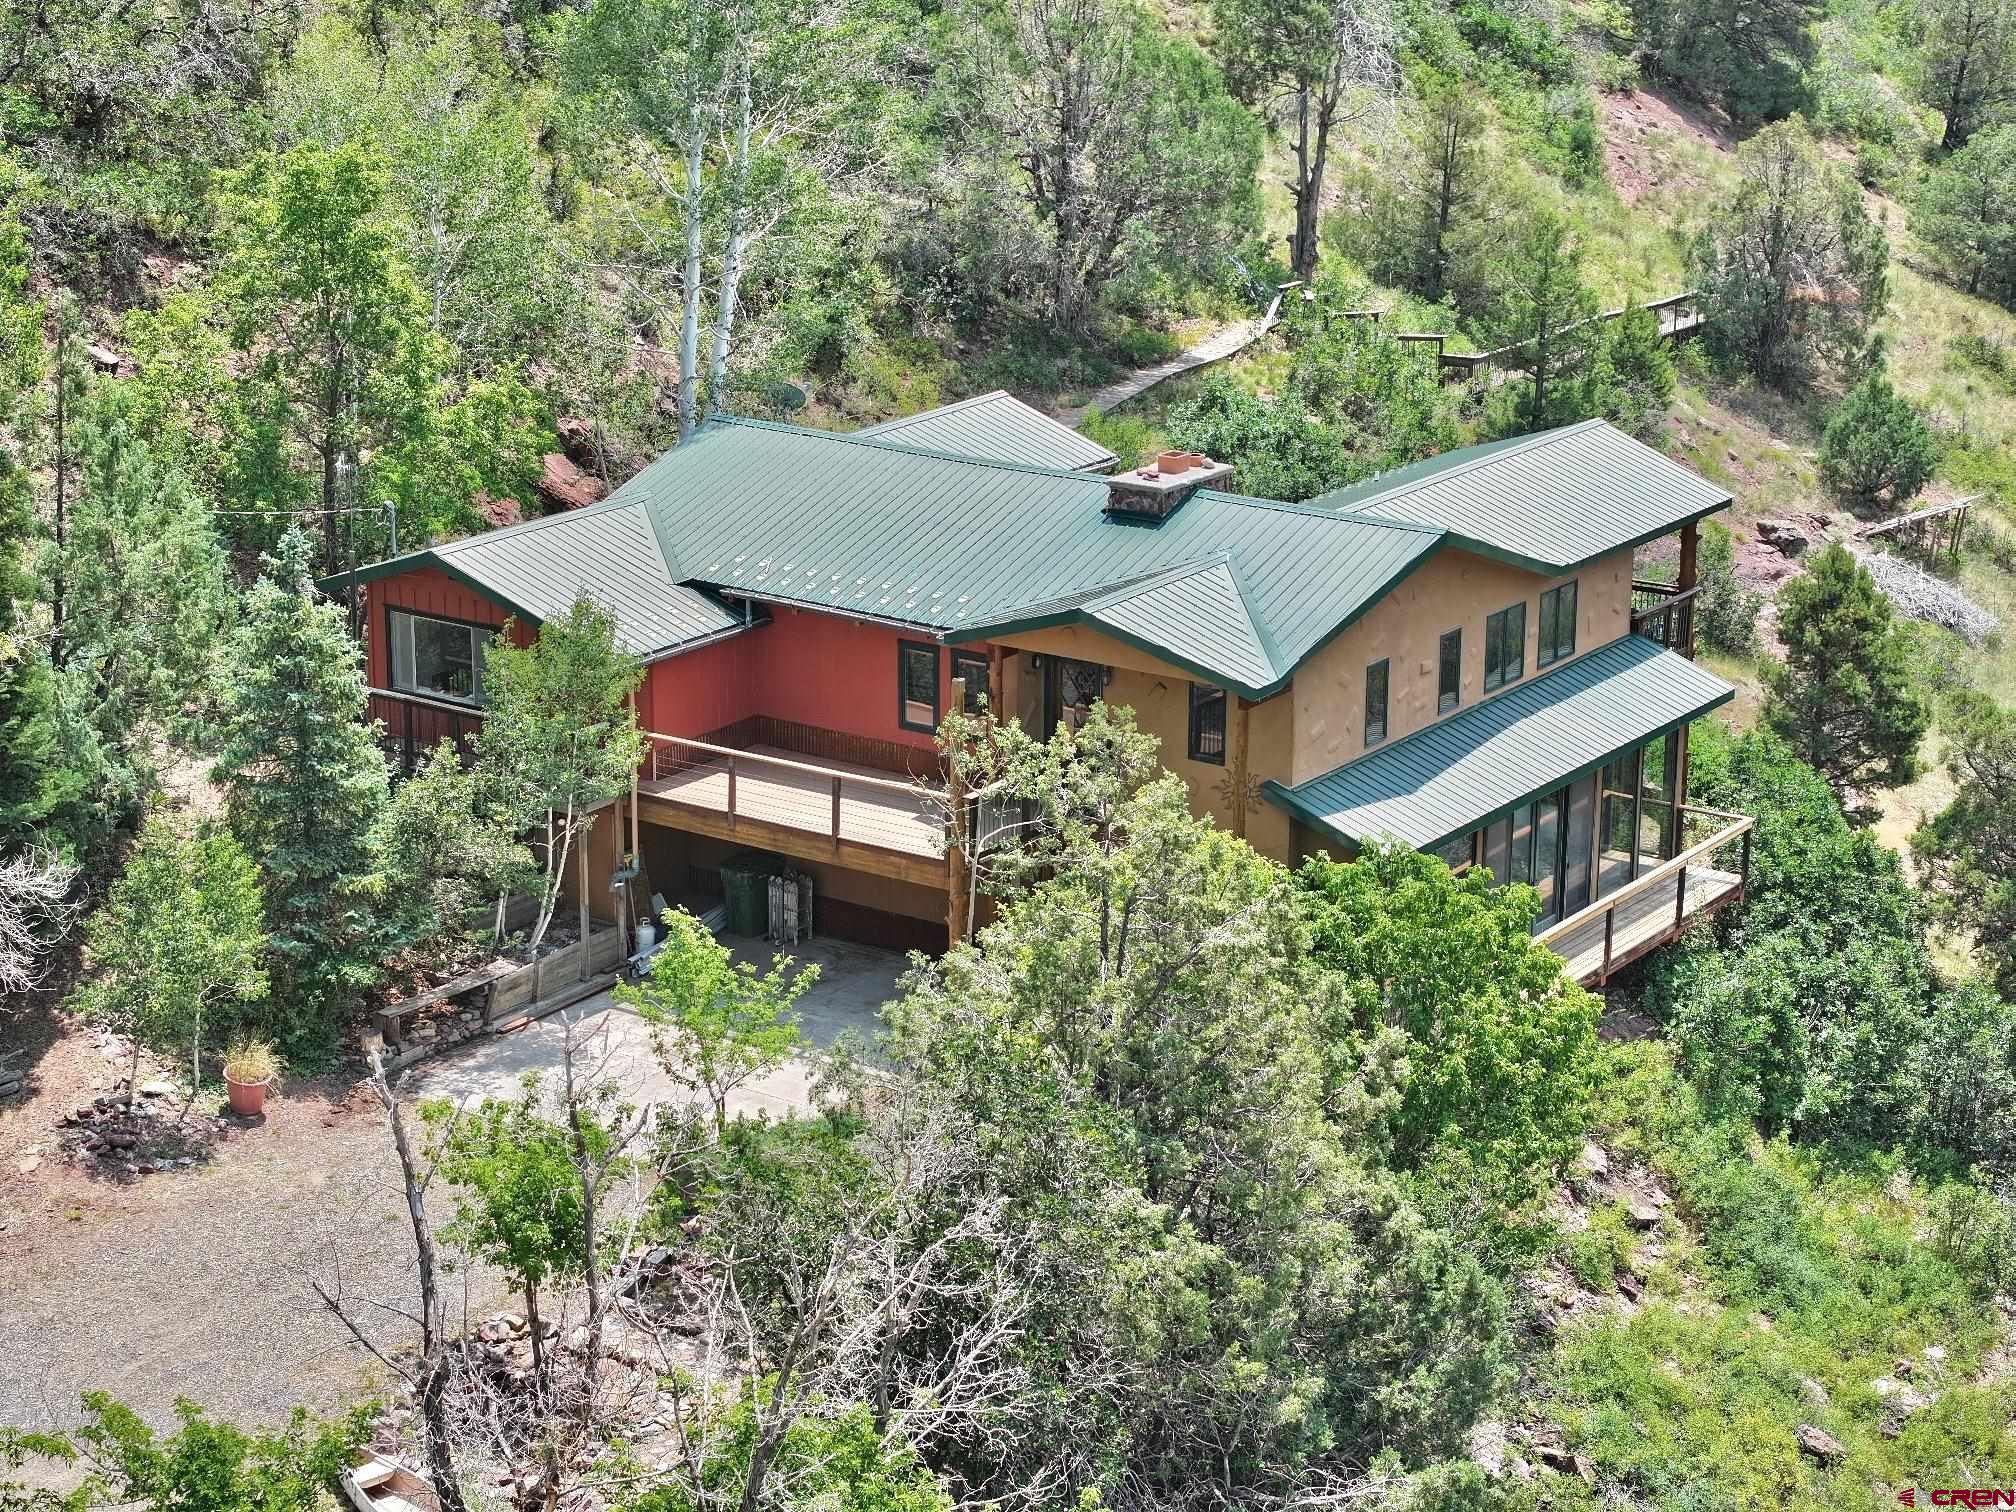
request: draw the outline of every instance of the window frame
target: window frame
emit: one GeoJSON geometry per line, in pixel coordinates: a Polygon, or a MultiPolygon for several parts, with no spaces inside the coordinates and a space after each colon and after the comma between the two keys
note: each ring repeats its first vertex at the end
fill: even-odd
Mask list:
{"type": "Polygon", "coordinates": [[[1223,766],[1226,762],[1226,748],[1229,736],[1229,695],[1227,690],[1208,683],[1191,682],[1189,686],[1186,752],[1190,761],[1223,766]],[[1199,738],[1204,729],[1199,717],[1201,711],[1215,705],[1217,712],[1217,750],[1215,754],[1202,750],[1199,738]]]}
{"type": "Polygon", "coordinates": [[[935,735],[942,716],[942,664],[939,646],[935,643],[898,639],[898,662],[897,713],[899,729],[935,735]],[[932,668],[931,718],[929,723],[921,724],[911,720],[907,712],[912,701],[908,695],[907,671],[909,656],[913,651],[930,655],[932,668]]]}
{"type": "Polygon", "coordinates": [[[1571,579],[1544,592],[1540,598],[1539,638],[1536,656],[1536,668],[1544,668],[1575,656],[1577,636],[1576,621],[1579,615],[1579,579],[1571,579]],[[1564,649],[1560,645],[1562,597],[1567,594],[1567,642],[1564,649]],[[1554,606],[1555,636],[1550,642],[1547,631],[1549,602],[1554,606]]]}
{"type": "Polygon", "coordinates": [[[1369,750],[1385,742],[1390,734],[1390,656],[1367,664],[1365,674],[1363,734],[1365,748],[1369,750]],[[1372,698],[1373,676],[1375,670],[1380,673],[1379,732],[1376,738],[1372,734],[1372,698]]]}
{"type": "Polygon", "coordinates": [[[977,683],[970,679],[966,682],[966,705],[962,711],[969,715],[982,714],[982,708],[976,705],[976,700],[991,699],[992,662],[988,655],[955,648],[951,654],[950,668],[952,680],[957,681],[964,675],[961,668],[977,668],[980,674],[977,683]]]}
{"type": "Polygon", "coordinates": [[[1442,633],[1438,643],[1438,689],[1437,710],[1438,716],[1461,706],[1462,647],[1463,630],[1460,626],[1442,633]],[[1450,669],[1449,649],[1452,638],[1454,642],[1453,672],[1455,686],[1444,688],[1444,676],[1450,669]]]}
{"type": "Polygon", "coordinates": [[[459,617],[430,613],[395,604],[386,604],[384,612],[387,691],[409,696],[478,708],[486,705],[481,686],[484,660],[482,652],[484,644],[496,637],[502,625],[466,620],[459,617]],[[402,683],[398,643],[394,625],[397,615],[416,621],[430,621],[468,631],[471,640],[472,694],[465,696],[402,683]]]}
{"type": "Polygon", "coordinates": [[[1527,601],[1523,598],[1486,617],[1484,691],[1491,692],[1515,683],[1523,678],[1525,669],[1524,658],[1527,601]],[[1503,660],[1495,665],[1492,658],[1492,626],[1494,622],[1503,622],[1506,633],[1510,630],[1509,617],[1516,612],[1518,617],[1517,636],[1501,635],[1500,650],[1510,649],[1512,658],[1509,673],[1503,660]]]}

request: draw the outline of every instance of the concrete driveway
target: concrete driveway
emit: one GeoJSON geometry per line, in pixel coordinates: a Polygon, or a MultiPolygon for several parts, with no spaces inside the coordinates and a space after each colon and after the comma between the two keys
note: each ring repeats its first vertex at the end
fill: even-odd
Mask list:
{"type": "MultiPolygon", "coordinates": [[[[598,1080],[613,1080],[632,1102],[680,1102],[693,1094],[665,1072],[651,1052],[649,1026],[605,992],[508,1034],[483,1039],[416,1067],[400,1090],[409,1095],[463,1100],[513,1097],[523,1074],[536,1071],[556,1079],[569,1022],[598,1080]]],[[[897,995],[897,980],[909,965],[903,954],[822,938],[801,943],[788,951],[798,966],[818,964],[821,978],[797,1003],[810,1053],[797,1055],[776,1070],[743,1086],[729,1098],[730,1113],[779,1117],[813,1109],[813,1085],[823,1053],[850,1030],[870,1040],[881,1028],[881,1006],[897,995]]],[[[736,959],[767,969],[778,949],[761,940],[733,941],[736,959]]]]}

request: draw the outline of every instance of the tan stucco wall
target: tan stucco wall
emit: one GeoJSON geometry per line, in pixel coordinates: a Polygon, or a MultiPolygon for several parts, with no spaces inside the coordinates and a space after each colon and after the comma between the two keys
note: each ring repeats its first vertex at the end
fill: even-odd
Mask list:
{"type": "Polygon", "coordinates": [[[1463,631],[1461,700],[1454,713],[1487,697],[1483,687],[1486,618],[1522,599],[1526,602],[1525,680],[1536,676],[1540,595],[1572,577],[1578,581],[1576,656],[1623,636],[1629,628],[1631,551],[1617,552],[1571,574],[1554,579],[1459,550],[1444,549],[1433,556],[1356,623],[1305,662],[1292,683],[1294,745],[1289,782],[1303,782],[1364,754],[1363,719],[1366,668],[1384,657],[1389,663],[1388,742],[1442,718],[1437,711],[1439,642],[1445,630],[1463,631]]]}
{"type": "MultiPolygon", "coordinates": [[[[1481,700],[1486,617],[1523,599],[1527,605],[1525,673],[1518,686],[1537,675],[1540,595],[1572,577],[1578,581],[1577,657],[1629,632],[1631,551],[1621,551],[1562,578],[1550,578],[1456,549],[1439,551],[1362,618],[1304,663],[1287,691],[1247,709],[1248,789],[1245,836],[1261,853],[1288,862],[1315,837],[1296,834],[1288,815],[1260,796],[1259,786],[1269,778],[1293,786],[1364,754],[1362,727],[1365,668],[1383,657],[1390,661],[1388,742],[1437,719],[1439,641],[1443,632],[1460,627],[1464,635],[1461,710],[1481,700]]],[[[1140,727],[1160,738],[1161,763],[1186,781],[1194,812],[1233,828],[1230,749],[1224,767],[1187,758],[1188,672],[1087,627],[1069,626],[1016,634],[997,642],[1009,650],[1089,660],[1115,669],[1106,694],[1110,703],[1132,707],[1140,727]]],[[[1035,709],[1040,698],[1025,655],[1014,655],[1005,666],[1004,710],[1035,709]]],[[[1237,702],[1228,711],[1228,748],[1237,741],[1237,702]]]]}

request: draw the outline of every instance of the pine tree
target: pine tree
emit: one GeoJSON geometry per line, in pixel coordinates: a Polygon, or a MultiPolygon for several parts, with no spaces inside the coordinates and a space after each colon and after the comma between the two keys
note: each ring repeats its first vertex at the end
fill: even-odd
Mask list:
{"type": "Polygon", "coordinates": [[[297,526],[284,535],[266,576],[246,596],[244,620],[231,640],[223,694],[222,743],[213,777],[226,791],[230,828],[261,867],[271,945],[270,967],[279,1032],[297,1055],[333,1031],[333,1017],[375,979],[378,956],[372,914],[378,867],[374,837],[389,791],[385,763],[365,722],[366,692],[357,651],[338,605],[319,599],[308,577],[311,546],[297,526]]]}
{"type": "Polygon", "coordinates": [[[1532,216],[1509,240],[1490,268],[1499,308],[1493,326],[1496,343],[1515,349],[1504,365],[1524,373],[1526,381],[1504,385],[1511,400],[1501,400],[1491,428],[1503,435],[1533,431],[1576,421],[1587,416],[1587,380],[1600,329],[1597,298],[1582,275],[1582,251],[1564,218],[1545,210],[1532,216]]]}
{"type": "Polygon", "coordinates": [[[1649,440],[1662,425],[1677,383],[1674,365],[1656,315],[1632,299],[1618,318],[1605,324],[1590,378],[1590,408],[1639,438],[1649,440]]]}
{"type": "Polygon", "coordinates": [[[1766,668],[1765,722],[1840,793],[1909,781],[1917,769],[1917,752],[1931,718],[1930,704],[1914,682],[1911,644],[1871,574],[1838,542],[1819,553],[1808,572],[1786,584],[1779,597],[1779,631],[1787,649],[1787,660],[1766,668]]]}
{"type": "MultiPolygon", "coordinates": [[[[53,683],[45,652],[26,622],[35,591],[27,560],[35,525],[28,481],[5,437],[0,435],[0,850],[10,850],[55,810],[65,793],[57,757],[53,683]]],[[[17,216],[0,216],[0,430],[14,426],[22,400],[40,364],[40,308],[27,294],[28,250],[17,216]]]]}

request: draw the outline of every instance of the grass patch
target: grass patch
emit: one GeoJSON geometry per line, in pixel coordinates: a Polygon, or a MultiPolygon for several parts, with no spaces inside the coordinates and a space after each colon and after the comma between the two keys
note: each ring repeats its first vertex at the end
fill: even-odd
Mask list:
{"type": "Polygon", "coordinates": [[[1568,1327],[1540,1369],[1532,1411],[1556,1419],[1596,1467],[1600,1490],[1561,1480],[1556,1506],[1647,1505],[1715,1512],[1754,1509],[1876,1509],[1890,1506],[1903,1485],[2008,1484],[2016,1477],[2016,1440],[2004,1432],[2016,1395],[2005,1381],[1975,1378],[2002,1338],[2003,1322],[1988,1296],[1990,1281],[1940,1252],[1931,1193],[1886,1162],[1826,1169],[1810,1154],[1702,1123],[1662,1044],[1647,1042],[1605,1051],[1606,1146],[1648,1161],[1676,1193],[1678,1214],[1699,1244],[1671,1246],[1644,1306],[1568,1327]],[[1801,1422],[1821,1426],[1847,1446],[1847,1461],[1832,1471],[1799,1454],[1793,1434],[1801,1422]],[[1875,1383],[1899,1377],[1896,1361],[1910,1361],[1909,1386],[1935,1400],[1909,1415],[1875,1383]]]}

